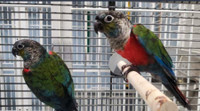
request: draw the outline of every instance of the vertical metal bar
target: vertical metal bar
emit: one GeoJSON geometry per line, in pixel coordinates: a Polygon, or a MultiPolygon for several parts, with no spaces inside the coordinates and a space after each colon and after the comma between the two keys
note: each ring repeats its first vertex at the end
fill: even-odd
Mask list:
{"type": "MultiPolygon", "coordinates": [[[[109,111],[113,110],[112,109],[112,105],[111,107],[112,101],[112,84],[113,80],[112,82],[113,77],[111,76],[110,79],[110,104],[109,111]]],[[[110,70],[110,75],[114,75],[111,71],[110,70]]]]}
{"type": "MultiPolygon", "coordinates": [[[[127,15],[129,20],[130,20],[130,16],[131,12],[129,11],[128,10],[127,15]]],[[[130,0],[128,3],[128,8],[132,7],[131,6],[130,0]]]]}
{"type": "MultiPolygon", "coordinates": [[[[128,90],[129,88],[129,84],[127,82],[125,85],[125,89],[128,90]]],[[[125,95],[126,98],[129,98],[129,93],[130,92],[126,92],[125,95]]],[[[130,100],[128,100],[130,99],[126,100],[125,104],[129,104],[130,102],[130,100]]],[[[126,106],[126,111],[129,111],[130,106],[126,106]]]]}
{"type": "MultiPolygon", "coordinates": [[[[97,44],[100,46],[101,44],[101,40],[99,39],[97,39],[97,44]]],[[[96,54],[97,56],[97,60],[101,60],[101,56],[99,54],[96,54]]],[[[102,92],[98,92],[98,96],[99,98],[102,97],[102,92]]],[[[98,82],[101,82],[102,80],[102,78],[100,77],[98,77],[98,82]]],[[[100,107],[103,108],[101,106],[97,106],[97,111],[101,110],[100,107]]],[[[101,50],[101,48],[99,47],[98,46],[97,51],[99,53],[101,50]]],[[[98,76],[102,75],[101,74],[101,72],[99,69],[98,71],[98,76]]],[[[100,90],[102,85],[99,84],[98,86],[98,90],[100,90]]],[[[99,61],[98,63],[98,67],[101,67],[101,63],[99,61]]],[[[96,103],[101,103],[101,100],[97,100],[98,102],[96,103]]],[[[95,36],[97,37],[100,35],[95,36]]]]}
{"type": "MultiPolygon", "coordinates": [[[[125,89],[128,90],[129,89],[129,85],[128,81],[125,85],[125,89]]],[[[129,21],[130,19],[130,13],[132,12],[128,11],[127,14],[129,21]]],[[[131,6],[130,0],[128,3],[128,8],[132,7],[131,6]]],[[[130,101],[132,100],[128,99],[127,102],[127,104],[130,104],[130,101]]],[[[127,95],[124,97],[129,97],[129,94],[128,93],[124,94],[127,95]]],[[[129,111],[131,106],[128,106],[128,111],[129,111]]]]}
{"type": "MultiPolygon", "coordinates": [[[[110,104],[109,111],[113,110],[112,109],[112,105],[111,107],[112,101],[112,81],[113,77],[111,75],[110,80],[110,104]]],[[[109,11],[115,11],[115,7],[114,9],[115,5],[115,1],[109,1],[108,5],[109,7],[109,11]]],[[[110,74],[113,75],[113,74],[110,70],[110,74]]]]}
{"type": "MultiPolygon", "coordinates": [[[[188,67],[187,74],[187,78],[188,76],[187,80],[186,91],[187,89],[186,93],[186,97],[189,97],[189,93],[190,85],[189,86],[190,82],[190,78],[188,77],[190,77],[190,73],[191,63],[189,63],[191,60],[191,56],[188,56],[188,64],[187,69],[188,67]]],[[[190,32],[193,32],[194,30],[193,25],[190,29],[190,32]]],[[[188,35],[190,36],[189,39],[192,40],[193,38],[193,34],[188,35]]],[[[192,53],[192,49],[187,50],[189,51],[189,55],[193,54],[192,53]]],[[[194,19],[191,19],[191,24],[194,25],[194,19]]],[[[192,47],[192,41],[189,42],[189,47],[192,47]]],[[[194,9],[194,5],[192,5],[191,8],[194,9]]]]}
{"type": "Polygon", "coordinates": [[[109,6],[108,4],[109,8],[110,12],[111,10],[114,11],[115,11],[115,1],[109,1],[109,6]]]}
{"type": "MultiPolygon", "coordinates": [[[[162,20],[161,16],[162,12],[159,12],[159,18],[158,16],[159,20],[158,18],[159,23],[157,24],[161,24],[162,20]]],[[[162,5],[163,4],[159,3],[159,9],[162,9],[162,5]]],[[[162,26],[158,25],[159,28],[158,29],[159,33],[161,30],[161,27],[162,26]]],[[[161,36],[161,33],[158,34],[158,38],[162,37],[161,36]]]]}
{"type": "Polygon", "coordinates": [[[198,92],[197,96],[198,94],[197,105],[198,103],[197,107],[197,111],[200,111],[200,104],[199,106],[200,102],[200,97],[199,99],[200,95],[200,90],[199,92],[200,88],[200,77],[198,80],[198,92]]]}
{"type": "Polygon", "coordinates": [[[90,31],[91,27],[90,29],[91,23],[89,21],[91,20],[90,15],[90,11],[88,11],[87,14],[87,22],[88,20],[87,25],[87,31],[88,29],[87,34],[87,52],[90,52],[90,46],[89,48],[90,42],[90,31]]]}
{"type": "MultiPolygon", "coordinates": [[[[84,110],[87,111],[87,109],[90,107],[88,106],[87,105],[87,104],[89,100],[88,101],[88,96],[90,92],[83,91],[85,92],[83,92],[84,96],[84,110]]],[[[84,80],[85,84],[84,87],[85,85],[84,89],[85,88],[84,90],[87,90],[88,84],[87,83],[88,79],[89,79],[91,78],[87,78],[87,69],[84,69],[84,73],[85,77],[84,78],[85,82],[84,80]]],[[[87,47],[84,48],[86,53],[84,55],[85,58],[83,59],[87,60],[88,57],[86,56],[88,56],[87,51],[87,47]]],[[[87,44],[87,40],[88,39],[84,40],[83,44],[87,44]]],[[[87,67],[87,63],[85,61],[84,63],[84,67],[87,67]]],[[[84,18],[83,19],[87,18],[87,15],[83,15],[84,18]]],[[[85,24],[84,23],[84,28],[87,28],[85,24]]],[[[88,4],[84,2],[83,2],[83,4],[88,4]]],[[[86,35],[85,35],[86,37],[88,36],[86,35]]]]}

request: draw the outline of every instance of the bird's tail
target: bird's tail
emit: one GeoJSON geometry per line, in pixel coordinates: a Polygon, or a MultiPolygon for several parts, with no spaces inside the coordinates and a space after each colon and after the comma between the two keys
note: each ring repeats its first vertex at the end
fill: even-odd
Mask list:
{"type": "Polygon", "coordinates": [[[158,71],[157,74],[161,76],[160,78],[162,82],[163,85],[167,88],[169,92],[175,96],[175,97],[180,103],[182,105],[188,109],[191,110],[191,106],[190,106],[188,101],[181,91],[179,89],[177,86],[177,81],[175,77],[175,75],[172,69],[170,68],[173,66],[169,65],[166,65],[161,59],[156,56],[155,57],[155,58],[162,71],[161,70],[161,74],[160,75],[158,71]]]}
{"type": "Polygon", "coordinates": [[[75,97],[73,100],[73,104],[72,108],[73,106],[73,111],[78,111],[78,102],[77,104],[75,97]]]}
{"type": "Polygon", "coordinates": [[[191,110],[191,106],[190,106],[188,101],[184,95],[179,89],[180,88],[178,88],[176,83],[172,82],[171,81],[169,77],[166,77],[167,81],[165,79],[165,83],[164,81],[163,84],[168,90],[169,92],[170,90],[170,94],[171,92],[180,103],[181,104],[188,109],[191,110]]]}
{"type": "Polygon", "coordinates": [[[75,98],[74,97],[72,101],[69,101],[71,102],[67,104],[66,107],[57,109],[54,110],[59,111],[78,111],[78,103],[77,103],[75,98]]]}

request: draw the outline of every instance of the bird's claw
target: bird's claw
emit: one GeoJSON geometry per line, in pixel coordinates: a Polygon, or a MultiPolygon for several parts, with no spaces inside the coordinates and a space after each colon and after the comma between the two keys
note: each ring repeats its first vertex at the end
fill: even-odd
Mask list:
{"type": "Polygon", "coordinates": [[[124,81],[128,82],[127,76],[128,76],[129,72],[133,71],[140,72],[138,71],[137,66],[131,64],[131,65],[124,65],[122,66],[122,73],[124,77],[124,81]],[[124,72],[124,69],[128,67],[128,69],[124,72]],[[123,73],[124,72],[124,73],[123,73]]]}

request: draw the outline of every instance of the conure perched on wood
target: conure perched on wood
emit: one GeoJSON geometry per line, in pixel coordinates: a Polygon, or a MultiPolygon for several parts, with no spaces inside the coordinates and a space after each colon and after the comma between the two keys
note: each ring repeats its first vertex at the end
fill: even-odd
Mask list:
{"type": "Polygon", "coordinates": [[[24,62],[24,68],[22,72],[25,81],[28,86],[38,99],[45,103],[45,104],[55,108],[56,111],[77,111],[77,104],[75,99],[74,90],[74,84],[69,70],[62,59],[54,52],[50,51],[49,54],[44,47],[37,42],[32,40],[23,39],[18,41],[14,43],[12,50],[13,55],[15,56],[17,55],[22,57],[24,62]]]}
{"type": "MultiPolygon", "coordinates": [[[[94,29],[98,34],[98,31],[103,33],[107,38],[110,44],[112,49],[113,49],[119,54],[133,64],[131,66],[133,70],[140,72],[147,72],[151,73],[154,78],[161,81],[164,86],[170,91],[183,106],[189,109],[190,109],[190,106],[186,98],[178,88],[177,85],[177,81],[175,77],[175,75],[172,69],[173,64],[172,60],[164,47],[162,43],[156,35],[151,31],[141,24],[138,24],[132,25],[128,19],[123,13],[115,11],[106,11],[101,13],[96,16],[96,21],[94,24],[94,29]]],[[[125,75],[129,73],[127,71],[125,75]]]]}

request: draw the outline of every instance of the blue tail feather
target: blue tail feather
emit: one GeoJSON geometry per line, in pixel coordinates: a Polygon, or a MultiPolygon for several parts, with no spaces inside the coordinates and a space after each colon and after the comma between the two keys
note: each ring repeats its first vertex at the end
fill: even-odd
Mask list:
{"type": "Polygon", "coordinates": [[[172,69],[168,67],[167,66],[167,65],[163,63],[163,62],[160,58],[156,57],[155,58],[157,62],[157,64],[162,68],[159,68],[159,73],[157,73],[160,77],[163,84],[168,90],[171,94],[173,94],[176,98],[182,105],[190,110],[191,108],[188,102],[188,101],[181,91],[178,89],[177,85],[177,81],[175,77],[175,75],[172,69]]]}

